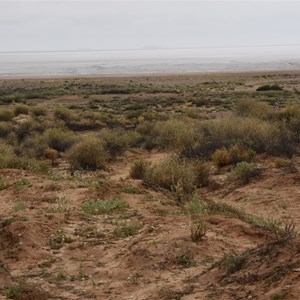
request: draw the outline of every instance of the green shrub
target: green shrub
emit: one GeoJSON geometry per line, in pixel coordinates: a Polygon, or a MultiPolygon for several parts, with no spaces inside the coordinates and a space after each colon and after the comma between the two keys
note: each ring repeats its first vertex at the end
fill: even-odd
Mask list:
{"type": "Polygon", "coordinates": [[[20,286],[14,285],[10,285],[12,286],[7,287],[5,291],[5,297],[9,299],[17,299],[17,297],[21,296],[22,292],[22,288],[20,286]]]}
{"type": "Polygon", "coordinates": [[[196,105],[197,107],[202,106],[208,105],[212,104],[212,101],[208,99],[200,98],[196,99],[194,99],[192,100],[192,104],[196,105]]]}
{"type": "Polygon", "coordinates": [[[62,107],[55,109],[54,116],[58,119],[60,119],[67,123],[74,120],[78,119],[78,116],[75,115],[74,112],[69,109],[62,107]]]}
{"type": "Polygon", "coordinates": [[[12,130],[12,126],[7,122],[0,122],[0,138],[5,138],[12,130]]]}
{"type": "Polygon", "coordinates": [[[238,254],[232,252],[228,254],[227,254],[223,260],[222,263],[223,266],[226,270],[228,275],[236,272],[240,270],[246,262],[247,260],[247,255],[246,253],[238,254]]]}
{"type": "Polygon", "coordinates": [[[246,184],[250,182],[251,179],[259,175],[260,174],[260,170],[256,168],[253,164],[246,162],[239,162],[233,170],[231,175],[230,176],[232,179],[240,181],[242,184],[246,184]]]}
{"type": "Polygon", "coordinates": [[[69,152],[68,155],[71,167],[74,169],[83,169],[92,170],[101,169],[105,168],[109,155],[105,149],[105,144],[102,140],[95,136],[88,136],[72,147],[69,152]]]}
{"type": "Polygon", "coordinates": [[[158,146],[157,135],[158,137],[158,127],[156,122],[150,121],[145,121],[138,125],[137,130],[137,131],[141,136],[142,141],[145,148],[149,150],[154,148],[158,146]]]}
{"type": "Polygon", "coordinates": [[[114,231],[114,236],[119,237],[126,237],[133,236],[139,233],[139,232],[143,225],[140,223],[120,223],[122,224],[117,224],[117,226],[115,230],[114,231]]]}
{"type": "Polygon", "coordinates": [[[293,105],[287,107],[278,113],[273,117],[283,123],[284,126],[290,130],[293,136],[293,138],[296,142],[300,142],[300,105],[293,105]]]}
{"type": "Polygon", "coordinates": [[[31,136],[26,137],[22,143],[17,146],[15,152],[19,155],[21,155],[27,157],[33,157],[38,158],[43,156],[44,151],[48,146],[47,144],[41,135],[29,135],[31,136]]]}
{"type": "Polygon", "coordinates": [[[71,146],[73,146],[77,139],[76,134],[71,131],[66,129],[60,128],[49,128],[44,132],[42,136],[42,140],[46,143],[49,148],[52,148],[58,151],[64,151],[68,150],[71,146]]]}
{"type": "Polygon", "coordinates": [[[26,158],[24,157],[20,157],[16,156],[14,152],[13,147],[3,142],[0,142],[0,154],[1,152],[0,161],[0,169],[4,168],[21,169],[34,171],[45,172],[48,170],[49,166],[48,162],[39,161],[35,159],[26,158]]]}
{"type": "Polygon", "coordinates": [[[41,105],[37,105],[33,107],[32,107],[31,111],[34,116],[45,116],[47,115],[47,111],[46,107],[45,107],[41,105]]]}
{"type": "Polygon", "coordinates": [[[135,146],[140,144],[142,139],[140,135],[138,133],[130,131],[126,131],[123,129],[118,128],[116,129],[102,129],[99,135],[102,140],[103,140],[105,144],[105,148],[112,158],[114,158],[121,155],[130,147],[135,146]]]}
{"type": "Polygon", "coordinates": [[[194,139],[190,138],[190,143],[181,152],[181,156],[191,157],[196,156],[206,158],[210,157],[217,149],[227,148],[227,149],[234,145],[238,144],[253,150],[258,153],[265,153],[276,155],[291,155],[295,151],[293,143],[292,137],[288,130],[279,124],[269,122],[257,119],[249,118],[230,118],[228,119],[224,119],[212,120],[200,122],[195,130],[199,132],[197,137],[196,135],[194,139]]]}
{"type": "Polygon", "coordinates": [[[193,149],[198,143],[202,141],[202,133],[198,130],[197,125],[198,123],[193,120],[189,119],[172,119],[165,122],[161,122],[157,123],[156,135],[157,143],[160,147],[172,150],[179,154],[188,157],[192,156],[193,149]]]}
{"type": "Polygon", "coordinates": [[[148,170],[151,164],[150,162],[144,159],[140,159],[136,161],[135,161],[133,165],[131,166],[130,171],[130,177],[136,179],[143,179],[147,170],[148,170]]]}
{"type": "Polygon", "coordinates": [[[209,170],[207,164],[197,160],[188,160],[172,157],[165,160],[161,163],[153,166],[147,169],[144,175],[143,181],[147,184],[154,187],[158,188],[163,188],[168,190],[172,192],[176,198],[178,202],[182,202],[189,198],[195,191],[196,187],[207,186],[209,179],[209,170]]]}
{"type": "Polygon", "coordinates": [[[14,114],[11,110],[7,109],[0,108],[0,121],[6,121],[4,122],[11,121],[13,119],[14,115],[14,114]]]}
{"type": "Polygon", "coordinates": [[[252,117],[264,119],[270,119],[272,114],[272,110],[268,103],[264,102],[259,102],[255,100],[239,100],[236,104],[236,111],[238,116],[245,117],[252,117]]]}
{"type": "Polygon", "coordinates": [[[250,162],[254,159],[256,155],[255,151],[254,151],[251,149],[241,145],[232,145],[228,150],[230,159],[230,163],[235,164],[236,164],[243,161],[250,162]]]}
{"type": "Polygon", "coordinates": [[[26,116],[29,112],[29,107],[27,105],[19,104],[14,107],[14,112],[15,116],[17,116],[21,114],[26,114],[26,116]]]}
{"type": "Polygon", "coordinates": [[[38,122],[32,119],[28,119],[30,120],[26,120],[20,124],[19,125],[16,130],[16,133],[19,141],[21,141],[25,139],[27,137],[31,135],[38,130],[39,125],[38,122]]]}
{"type": "Polygon", "coordinates": [[[112,199],[110,200],[90,200],[86,202],[82,205],[82,210],[86,213],[98,215],[101,214],[106,214],[114,212],[118,212],[122,211],[128,207],[128,203],[124,201],[119,199],[112,199]]]}
{"type": "Polygon", "coordinates": [[[277,84],[272,84],[274,85],[263,85],[257,88],[256,91],[281,91],[284,89],[277,84]]]}

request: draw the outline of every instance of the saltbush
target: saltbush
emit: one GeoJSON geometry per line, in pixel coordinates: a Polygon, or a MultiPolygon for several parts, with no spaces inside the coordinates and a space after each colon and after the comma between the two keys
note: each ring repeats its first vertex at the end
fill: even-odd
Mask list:
{"type": "Polygon", "coordinates": [[[74,145],[70,150],[68,154],[69,161],[72,169],[84,169],[89,170],[104,169],[109,158],[109,154],[105,149],[105,144],[102,140],[95,136],[88,136],[83,138],[80,142],[74,145]]]}
{"type": "Polygon", "coordinates": [[[15,116],[17,116],[21,114],[26,114],[26,116],[29,112],[29,107],[27,105],[19,104],[14,107],[14,112],[15,116]]]}
{"type": "Polygon", "coordinates": [[[14,116],[14,114],[11,110],[7,109],[0,108],[0,121],[11,121],[14,116]]]}

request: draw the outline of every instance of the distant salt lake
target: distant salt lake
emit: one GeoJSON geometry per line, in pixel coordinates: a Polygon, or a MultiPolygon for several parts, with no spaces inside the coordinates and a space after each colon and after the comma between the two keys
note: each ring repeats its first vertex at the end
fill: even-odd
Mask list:
{"type": "Polygon", "coordinates": [[[0,52],[0,76],[4,77],[11,76],[43,76],[86,75],[116,75],[157,73],[206,72],[270,71],[283,70],[300,70],[300,45],[298,46],[247,47],[223,48],[174,49],[117,50],[93,51],[63,51],[41,52],[0,52]]]}

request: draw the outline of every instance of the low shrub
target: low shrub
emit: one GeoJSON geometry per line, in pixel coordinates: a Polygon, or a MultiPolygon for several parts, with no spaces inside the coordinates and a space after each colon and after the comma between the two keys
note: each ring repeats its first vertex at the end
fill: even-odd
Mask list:
{"type": "Polygon", "coordinates": [[[281,111],[276,114],[275,115],[275,119],[279,120],[283,125],[291,131],[293,138],[296,142],[300,142],[300,105],[293,105],[287,107],[281,111]]]}
{"type": "Polygon", "coordinates": [[[116,157],[121,155],[130,147],[136,146],[140,144],[141,144],[142,139],[141,135],[136,132],[130,131],[126,131],[123,129],[118,128],[114,129],[108,129],[104,128],[106,129],[102,129],[99,135],[102,140],[103,140],[105,144],[105,148],[110,155],[112,159],[116,158],[116,157]]]}
{"type": "Polygon", "coordinates": [[[253,117],[263,119],[270,119],[272,115],[272,108],[265,102],[261,102],[254,100],[250,99],[252,100],[239,100],[236,104],[236,111],[238,116],[245,117],[253,117]]]}
{"type": "Polygon", "coordinates": [[[82,205],[82,210],[86,213],[97,215],[104,214],[106,214],[114,212],[118,212],[122,211],[128,207],[128,203],[120,199],[112,199],[110,200],[90,200],[86,202],[82,205]]]}
{"type": "Polygon", "coordinates": [[[158,127],[156,122],[147,120],[138,125],[138,126],[136,131],[140,134],[143,145],[146,149],[150,150],[158,146],[159,145],[157,140],[158,132],[158,127]]]}
{"type": "Polygon", "coordinates": [[[32,134],[24,139],[20,144],[15,147],[15,151],[17,155],[21,155],[27,157],[33,157],[38,158],[43,157],[44,150],[48,148],[48,147],[47,143],[46,143],[41,135],[36,135],[32,134]]]}
{"type": "Polygon", "coordinates": [[[230,160],[230,161],[232,164],[236,164],[243,161],[250,162],[254,159],[256,155],[255,151],[254,151],[251,149],[241,145],[233,145],[228,149],[230,160]]]}
{"type": "Polygon", "coordinates": [[[19,141],[22,141],[29,136],[34,134],[38,129],[39,127],[39,123],[31,118],[20,123],[16,129],[16,131],[15,131],[19,141]]]}
{"type": "Polygon", "coordinates": [[[195,242],[197,242],[203,239],[203,238],[206,234],[207,230],[207,227],[204,221],[199,218],[195,220],[192,220],[191,227],[191,240],[195,242]]]}
{"type": "Polygon", "coordinates": [[[1,121],[0,124],[0,138],[5,138],[12,130],[12,126],[7,122],[5,122],[1,121]]]}
{"type": "Polygon", "coordinates": [[[42,140],[46,143],[49,148],[52,148],[58,151],[65,151],[69,149],[76,142],[77,138],[74,132],[68,130],[63,128],[49,128],[44,132],[42,136],[42,140]]]}
{"type": "Polygon", "coordinates": [[[106,165],[109,155],[105,149],[105,144],[102,140],[95,136],[88,136],[83,139],[78,143],[73,146],[70,150],[68,154],[69,161],[72,169],[84,169],[89,170],[104,169],[106,165]]]}
{"type": "Polygon", "coordinates": [[[182,118],[184,119],[172,119],[165,122],[161,122],[157,123],[156,136],[157,141],[158,145],[162,148],[169,149],[174,151],[178,154],[180,154],[186,157],[190,157],[193,156],[193,149],[197,144],[202,142],[203,135],[201,131],[197,127],[198,122],[194,120],[187,118],[188,119],[182,118]]]}
{"type": "Polygon", "coordinates": [[[0,121],[3,121],[7,122],[12,120],[14,116],[14,114],[11,110],[7,109],[0,108],[0,121]]]}
{"type": "Polygon", "coordinates": [[[212,155],[212,160],[215,166],[219,168],[226,166],[230,164],[231,164],[231,159],[229,153],[229,151],[225,148],[221,148],[223,149],[217,149],[212,155]]]}
{"type": "Polygon", "coordinates": [[[47,115],[47,111],[46,107],[45,107],[41,105],[37,105],[33,107],[32,107],[31,111],[33,115],[37,117],[40,116],[45,116],[47,115]]]}
{"type": "Polygon", "coordinates": [[[263,85],[257,88],[256,91],[281,91],[284,89],[277,84],[272,84],[274,85],[263,85]]]}
{"type": "Polygon", "coordinates": [[[252,118],[233,118],[225,119],[211,120],[200,122],[194,130],[197,134],[189,136],[189,142],[185,143],[185,147],[179,147],[180,153],[182,156],[189,157],[194,157],[192,156],[207,158],[211,156],[217,149],[228,148],[237,144],[247,148],[252,149],[257,153],[266,153],[274,155],[286,155],[290,156],[295,151],[292,137],[289,131],[284,127],[279,124],[252,118]]]}
{"type": "Polygon", "coordinates": [[[20,169],[33,171],[44,172],[48,171],[49,165],[47,162],[34,159],[30,158],[16,156],[14,152],[13,147],[3,142],[0,142],[0,154],[1,152],[0,161],[0,169],[5,168],[20,169]]]}
{"type": "Polygon", "coordinates": [[[26,114],[26,116],[29,112],[29,107],[27,105],[19,104],[14,107],[14,112],[15,116],[17,116],[21,114],[26,114]]]}
{"type": "Polygon", "coordinates": [[[241,182],[242,184],[246,184],[250,182],[251,179],[259,175],[260,174],[260,170],[252,164],[247,162],[239,162],[233,170],[231,175],[230,176],[231,179],[237,180],[241,182]]]}
{"type": "Polygon", "coordinates": [[[145,173],[143,179],[144,182],[149,185],[158,188],[163,188],[172,192],[178,202],[183,202],[191,196],[194,192],[197,187],[206,186],[209,181],[209,169],[206,163],[201,162],[203,161],[181,159],[174,157],[172,157],[165,160],[161,163],[148,168],[145,173]]]}
{"type": "Polygon", "coordinates": [[[150,167],[151,163],[148,161],[144,159],[138,159],[140,160],[135,161],[133,165],[131,166],[130,171],[130,177],[136,179],[143,179],[145,175],[145,174],[150,167]]]}
{"type": "Polygon", "coordinates": [[[71,121],[77,120],[78,116],[76,116],[72,110],[62,107],[58,107],[54,112],[54,116],[58,119],[62,120],[67,123],[71,121]]]}
{"type": "Polygon", "coordinates": [[[133,236],[139,233],[140,229],[144,226],[140,223],[129,223],[126,222],[118,224],[113,233],[114,235],[114,236],[119,238],[122,237],[126,237],[133,236]]]}

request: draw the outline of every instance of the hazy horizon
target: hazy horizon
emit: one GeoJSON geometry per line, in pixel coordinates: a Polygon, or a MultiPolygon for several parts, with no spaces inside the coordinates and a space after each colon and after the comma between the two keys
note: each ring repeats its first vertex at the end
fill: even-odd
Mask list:
{"type": "Polygon", "coordinates": [[[254,1],[128,1],[22,1],[0,1],[0,76],[57,74],[115,74],[153,72],[203,72],[265,69],[270,70],[295,69],[299,68],[300,56],[300,36],[298,32],[300,25],[300,2],[254,1]]]}

